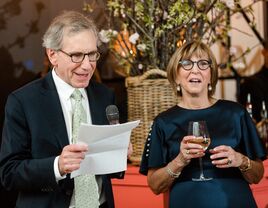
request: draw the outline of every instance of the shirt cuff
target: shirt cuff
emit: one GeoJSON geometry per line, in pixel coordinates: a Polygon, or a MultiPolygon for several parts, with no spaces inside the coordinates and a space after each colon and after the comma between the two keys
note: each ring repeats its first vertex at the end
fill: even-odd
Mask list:
{"type": "Polygon", "coordinates": [[[59,156],[57,156],[54,161],[54,172],[56,181],[58,182],[58,181],[66,178],[66,175],[61,176],[58,165],[59,156]]]}

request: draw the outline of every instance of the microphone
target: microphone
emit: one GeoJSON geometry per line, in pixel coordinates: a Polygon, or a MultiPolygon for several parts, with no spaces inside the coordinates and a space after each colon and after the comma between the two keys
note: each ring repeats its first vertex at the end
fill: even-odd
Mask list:
{"type": "Polygon", "coordinates": [[[107,120],[108,120],[110,125],[117,124],[119,124],[119,113],[118,109],[116,105],[110,105],[106,107],[106,114],[107,120]]]}
{"type": "MultiPolygon", "coordinates": [[[[106,113],[107,121],[108,119],[110,125],[117,124],[119,124],[119,111],[116,105],[110,105],[106,107],[106,113]]],[[[111,178],[123,179],[125,174],[125,171],[123,171],[121,172],[113,173],[109,174],[111,178]]]]}

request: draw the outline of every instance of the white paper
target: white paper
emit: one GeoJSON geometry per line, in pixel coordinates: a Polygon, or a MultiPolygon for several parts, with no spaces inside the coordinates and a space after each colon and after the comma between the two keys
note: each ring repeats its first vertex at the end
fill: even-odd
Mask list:
{"type": "Polygon", "coordinates": [[[130,140],[131,130],[136,127],[137,127],[140,121],[139,120],[121,124],[111,125],[99,125],[81,124],[78,135],[78,142],[82,142],[88,144],[88,151],[85,158],[82,162],[79,169],[71,173],[71,178],[84,174],[90,173],[96,175],[106,174],[124,171],[127,167],[127,155],[128,147],[130,140]]]}

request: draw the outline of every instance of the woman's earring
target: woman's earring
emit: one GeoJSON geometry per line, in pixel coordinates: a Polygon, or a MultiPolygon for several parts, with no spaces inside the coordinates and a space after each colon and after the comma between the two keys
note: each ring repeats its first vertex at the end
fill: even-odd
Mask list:
{"type": "Polygon", "coordinates": [[[208,84],[208,91],[212,91],[212,87],[211,84],[208,84]]]}
{"type": "Polygon", "coordinates": [[[180,92],[181,91],[181,87],[179,83],[177,86],[177,92],[180,92]]]}

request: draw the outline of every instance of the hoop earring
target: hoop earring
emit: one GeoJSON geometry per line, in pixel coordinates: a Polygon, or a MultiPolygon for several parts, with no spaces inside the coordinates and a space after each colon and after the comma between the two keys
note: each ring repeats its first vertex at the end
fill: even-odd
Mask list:
{"type": "Polygon", "coordinates": [[[211,84],[208,84],[208,90],[209,92],[212,91],[212,87],[211,84]]]}
{"type": "Polygon", "coordinates": [[[181,88],[180,84],[178,84],[176,90],[177,88],[177,92],[181,92],[181,88]]]}

